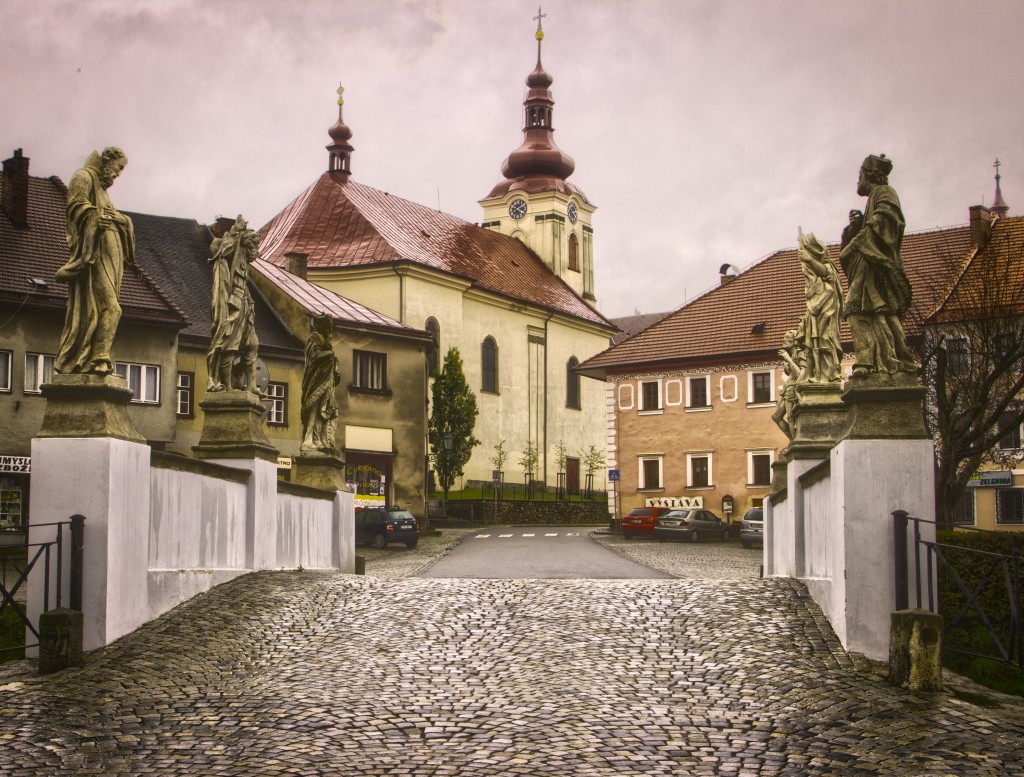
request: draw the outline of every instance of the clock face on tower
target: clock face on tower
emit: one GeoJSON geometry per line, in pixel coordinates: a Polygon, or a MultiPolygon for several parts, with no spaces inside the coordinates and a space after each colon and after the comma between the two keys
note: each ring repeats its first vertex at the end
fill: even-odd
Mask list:
{"type": "Polygon", "coordinates": [[[509,213],[512,218],[518,221],[526,215],[527,209],[527,204],[525,200],[519,199],[514,199],[509,205],[509,213]]]}
{"type": "Polygon", "coordinates": [[[567,214],[569,219],[571,223],[576,223],[578,216],[578,210],[576,204],[572,202],[570,202],[567,209],[567,214]]]}

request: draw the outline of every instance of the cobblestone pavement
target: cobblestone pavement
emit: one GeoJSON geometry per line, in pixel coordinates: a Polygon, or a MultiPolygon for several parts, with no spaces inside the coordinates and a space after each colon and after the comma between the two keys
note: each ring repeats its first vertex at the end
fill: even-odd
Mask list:
{"type": "MultiPolygon", "coordinates": [[[[988,694],[992,707],[977,706],[950,693],[923,694],[890,688],[875,667],[848,658],[801,585],[779,580],[693,579],[625,581],[420,579],[382,573],[387,562],[368,558],[366,577],[298,572],[258,573],[221,586],[89,657],[86,666],[47,677],[0,675],[0,773],[7,775],[74,774],[257,775],[875,775],[1012,775],[1024,773],[1024,722],[1019,701],[988,694]]],[[[421,543],[424,558],[454,540],[450,535],[421,543]]],[[[414,567],[409,554],[384,555],[414,567]]]]}
{"type": "Polygon", "coordinates": [[[682,578],[713,579],[755,579],[761,577],[762,553],[760,546],[745,550],[738,541],[723,542],[713,541],[693,543],[685,542],[661,542],[651,539],[636,538],[627,540],[620,534],[595,531],[590,535],[604,546],[636,562],[682,578]]]}

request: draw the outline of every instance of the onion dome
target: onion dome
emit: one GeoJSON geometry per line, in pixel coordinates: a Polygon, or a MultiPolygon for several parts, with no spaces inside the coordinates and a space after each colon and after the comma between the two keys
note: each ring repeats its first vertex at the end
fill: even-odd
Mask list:
{"type": "Polygon", "coordinates": [[[332,141],[326,147],[329,152],[329,171],[341,175],[345,181],[351,173],[350,168],[351,155],[354,149],[349,142],[352,136],[352,131],[344,122],[342,114],[344,101],[342,96],[344,91],[343,87],[339,85],[338,92],[338,121],[327,131],[332,141]]]}

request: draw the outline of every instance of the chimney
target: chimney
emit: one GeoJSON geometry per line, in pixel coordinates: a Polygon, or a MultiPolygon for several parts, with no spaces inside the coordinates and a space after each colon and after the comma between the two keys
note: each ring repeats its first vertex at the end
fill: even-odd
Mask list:
{"type": "Polygon", "coordinates": [[[29,158],[23,156],[22,148],[14,149],[12,157],[3,161],[2,166],[2,197],[0,197],[0,206],[14,227],[21,228],[27,228],[28,184],[29,158]]]}
{"type": "Polygon", "coordinates": [[[307,272],[308,254],[296,252],[287,252],[284,254],[285,260],[285,269],[290,273],[304,280],[307,280],[307,272]]]}
{"type": "Polygon", "coordinates": [[[992,213],[990,209],[982,205],[976,205],[969,208],[970,218],[970,238],[972,246],[982,247],[986,244],[991,233],[991,225],[992,213]]]}

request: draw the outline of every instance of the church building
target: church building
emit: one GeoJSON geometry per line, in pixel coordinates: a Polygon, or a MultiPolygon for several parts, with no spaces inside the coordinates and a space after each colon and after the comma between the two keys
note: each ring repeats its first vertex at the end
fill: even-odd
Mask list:
{"type": "MultiPolygon", "coordinates": [[[[490,480],[497,444],[509,453],[504,469],[506,482],[522,481],[525,474],[517,463],[528,447],[537,451],[539,461],[531,476],[554,486],[561,471],[570,491],[581,484],[581,454],[590,449],[606,450],[604,382],[580,378],[575,366],[606,348],[616,327],[594,308],[592,205],[580,189],[566,180],[575,168],[572,159],[553,144],[551,77],[540,67],[540,31],[538,27],[538,62],[527,80],[522,144],[501,166],[505,179],[483,201],[482,227],[361,183],[354,179],[352,132],[343,119],[341,98],[337,123],[329,129],[328,164],[324,173],[262,229],[261,258],[287,270],[290,255],[301,256],[308,280],[375,310],[408,327],[429,332],[434,345],[423,368],[432,375],[450,347],[457,347],[480,410],[474,435],[481,441],[465,470],[464,480],[490,480]]],[[[358,353],[352,369],[372,372],[376,391],[388,392],[388,373],[375,365],[372,353],[358,353]]],[[[424,440],[422,455],[429,454],[430,441],[424,440]]],[[[604,483],[601,471],[595,485],[604,483]]]]}

